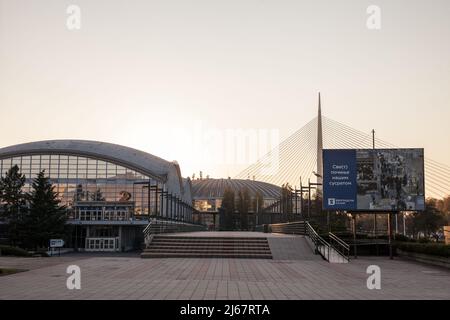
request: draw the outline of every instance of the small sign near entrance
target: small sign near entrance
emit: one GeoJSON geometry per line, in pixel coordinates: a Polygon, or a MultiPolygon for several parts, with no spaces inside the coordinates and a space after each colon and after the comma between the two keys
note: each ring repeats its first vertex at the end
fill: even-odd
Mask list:
{"type": "Polygon", "coordinates": [[[64,240],[60,239],[50,239],[50,247],[53,248],[60,248],[64,246],[64,240]]]}

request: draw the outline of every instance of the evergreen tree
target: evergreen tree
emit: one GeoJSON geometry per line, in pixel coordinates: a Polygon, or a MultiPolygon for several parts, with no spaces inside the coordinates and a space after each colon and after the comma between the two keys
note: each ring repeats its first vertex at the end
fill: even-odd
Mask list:
{"type": "Polygon", "coordinates": [[[434,233],[440,229],[447,221],[444,213],[440,211],[436,208],[436,199],[430,198],[426,200],[426,206],[425,211],[420,211],[413,213],[413,230],[414,234],[418,237],[419,233],[423,233],[427,238],[434,233]]]}
{"type": "Polygon", "coordinates": [[[241,230],[248,230],[248,214],[250,206],[250,196],[248,188],[244,188],[239,191],[238,194],[238,199],[237,208],[240,215],[240,220],[241,230]]]}
{"type": "Polygon", "coordinates": [[[258,190],[254,195],[252,207],[254,213],[258,213],[262,212],[262,210],[264,203],[264,199],[262,195],[258,190]]]}
{"type": "Polygon", "coordinates": [[[292,199],[293,199],[292,194],[293,190],[289,183],[287,183],[282,185],[281,192],[281,207],[282,213],[287,214],[291,214],[293,210],[293,206],[292,199]]]}
{"type": "Polygon", "coordinates": [[[262,218],[261,213],[262,215],[264,204],[264,199],[262,194],[258,191],[257,190],[254,196],[252,205],[252,209],[255,215],[255,224],[257,225],[261,224],[262,218]]]}
{"type": "Polygon", "coordinates": [[[8,225],[8,236],[13,245],[16,245],[21,238],[21,233],[23,225],[23,220],[27,210],[25,206],[26,202],[26,195],[22,190],[25,183],[25,176],[21,174],[18,166],[14,164],[5,174],[5,176],[0,178],[0,203],[2,203],[1,217],[8,225]]]}
{"type": "Polygon", "coordinates": [[[89,196],[91,196],[91,200],[94,201],[105,201],[105,199],[100,189],[98,187],[97,190],[93,193],[89,196]]]}
{"type": "Polygon", "coordinates": [[[30,211],[27,220],[27,230],[26,234],[27,244],[35,248],[40,247],[47,247],[50,239],[55,238],[64,238],[66,231],[66,222],[65,207],[60,205],[60,201],[57,194],[54,190],[54,186],[50,182],[48,177],[45,177],[45,170],[42,170],[33,181],[31,194],[30,195],[30,211]]]}
{"type": "Polygon", "coordinates": [[[84,193],[83,186],[80,184],[79,183],[76,187],[76,191],[74,197],[74,202],[83,201],[84,199],[84,193]]]}
{"type": "Polygon", "coordinates": [[[234,230],[233,215],[235,211],[235,195],[233,190],[227,187],[224,191],[221,207],[223,214],[224,222],[223,220],[222,228],[225,230],[234,230]]]}

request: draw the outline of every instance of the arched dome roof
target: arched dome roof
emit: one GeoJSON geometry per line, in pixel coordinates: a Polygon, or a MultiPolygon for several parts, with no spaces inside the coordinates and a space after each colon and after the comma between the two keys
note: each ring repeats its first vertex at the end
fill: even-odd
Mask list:
{"type": "Polygon", "coordinates": [[[14,145],[0,149],[0,158],[14,157],[33,154],[63,154],[89,157],[114,163],[140,172],[162,182],[165,182],[169,192],[184,197],[184,188],[186,184],[181,177],[179,166],[177,162],[170,162],[158,157],[142,151],[120,145],[97,141],[81,140],[47,140],[14,145]]]}
{"type": "Polygon", "coordinates": [[[265,198],[279,198],[281,194],[281,188],[278,186],[264,182],[251,180],[237,179],[205,179],[199,180],[192,180],[192,195],[193,199],[209,199],[222,198],[225,188],[229,187],[236,193],[244,187],[248,188],[252,196],[258,192],[265,198]]]}

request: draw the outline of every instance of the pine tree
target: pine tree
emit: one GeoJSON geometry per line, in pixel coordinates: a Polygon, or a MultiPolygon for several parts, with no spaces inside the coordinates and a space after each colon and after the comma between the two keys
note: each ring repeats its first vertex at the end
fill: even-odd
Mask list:
{"type": "Polygon", "coordinates": [[[259,191],[256,191],[255,195],[254,196],[252,206],[254,214],[255,213],[260,213],[262,210],[264,203],[264,199],[262,195],[259,191]]]}
{"type": "Polygon", "coordinates": [[[105,199],[100,189],[98,187],[97,190],[92,194],[91,195],[91,200],[94,201],[105,201],[105,199]]]}
{"type": "Polygon", "coordinates": [[[65,207],[60,205],[57,192],[54,191],[54,187],[50,182],[49,178],[45,176],[45,170],[42,170],[33,181],[31,194],[30,195],[30,211],[27,220],[27,232],[26,236],[28,244],[35,248],[42,247],[47,247],[50,239],[55,238],[64,238],[67,230],[66,227],[66,222],[65,207]]]}
{"type": "Polygon", "coordinates": [[[224,221],[221,227],[225,230],[233,230],[234,228],[233,217],[235,210],[235,195],[233,190],[227,187],[224,191],[222,200],[221,209],[223,211],[223,215],[224,221]]]}
{"type": "Polygon", "coordinates": [[[74,203],[85,200],[84,199],[84,192],[82,184],[78,184],[76,187],[76,191],[74,197],[74,203]]]}
{"type": "Polygon", "coordinates": [[[238,194],[238,203],[237,207],[240,215],[240,220],[241,230],[248,230],[248,214],[250,206],[250,194],[248,188],[245,187],[239,191],[238,194]]]}
{"type": "Polygon", "coordinates": [[[26,195],[23,191],[23,187],[25,183],[25,176],[21,174],[18,166],[14,164],[5,174],[5,176],[0,178],[0,201],[3,205],[1,217],[8,225],[8,236],[13,245],[16,245],[21,238],[21,233],[23,224],[24,216],[27,210],[25,206],[26,202],[26,195]]]}
{"type": "Polygon", "coordinates": [[[282,213],[287,214],[291,214],[292,212],[293,207],[292,200],[292,193],[293,189],[288,183],[282,185],[281,192],[281,199],[282,213]]]}
{"type": "Polygon", "coordinates": [[[427,238],[438,230],[446,223],[445,214],[436,208],[436,199],[428,198],[426,201],[426,207],[424,211],[420,211],[413,213],[413,228],[418,238],[420,233],[422,232],[427,238]]]}

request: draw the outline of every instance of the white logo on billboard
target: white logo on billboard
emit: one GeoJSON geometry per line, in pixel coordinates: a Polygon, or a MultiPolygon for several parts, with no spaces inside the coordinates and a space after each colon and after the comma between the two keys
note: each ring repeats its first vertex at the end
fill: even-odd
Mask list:
{"type": "Polygon", "coordinates": [[[333,206],[335,205],[335,198],[329,198],[328,201],[328,205],[333,206]]]}

